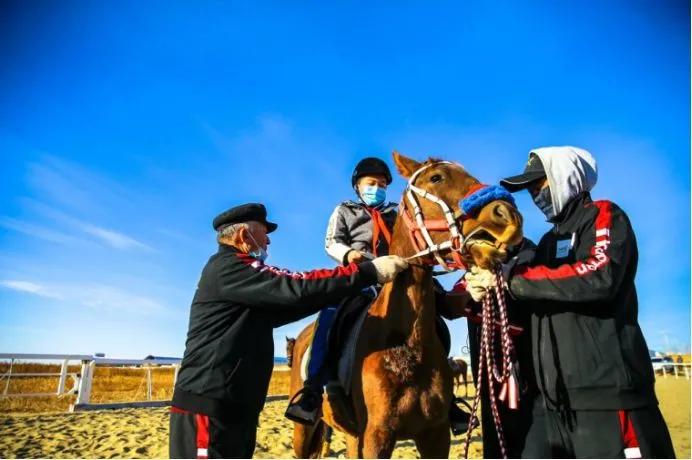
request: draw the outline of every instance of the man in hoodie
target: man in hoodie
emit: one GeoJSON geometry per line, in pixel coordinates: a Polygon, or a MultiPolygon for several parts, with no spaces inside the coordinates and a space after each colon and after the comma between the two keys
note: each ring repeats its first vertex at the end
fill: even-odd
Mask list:
{"type": "MultiPolygon", "coordinates": [[[[553,227],[540,241],[533,262],[519,266],[505,265],[505,278],[510,295],[531,309],[532,351],[537,384],[541,395],[535,405],[534,422],[525,442],[535,444],[533,455],[557,458],[674,458],[674,452],[668,430],[660,412],[654,390],[654,376],[646,343],[638,323],[638,308],[635,280],[638,257],[636,239],[628,217],[617,205],[609,201],[593,201],[589,193],[597,181],[597,163],[588,151],[574,147],[547,147],[533,150],[523,174],[502,180],[501,184],[513,192],[526,189],[553,227]]],[[[487,290],[491,285],[489,272],[469,275],[466,280],[471,288],[487,290]]]]}

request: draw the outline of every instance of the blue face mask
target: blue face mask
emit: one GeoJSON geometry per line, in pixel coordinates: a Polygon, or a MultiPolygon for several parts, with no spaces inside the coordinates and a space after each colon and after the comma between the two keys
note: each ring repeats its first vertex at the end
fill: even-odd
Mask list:
{"type": "Polygon", "coordinates": [[[555,216],[550,189],[550,187],[545,187],[534,197],[532,197],[535,204],[542,212],[546,216],[547,220],[551,220],[555,216]]]}
{"type": "Polygon", "coordinates": [[[255,245],[258,248],[254,251],[250,251],[248,254],[252,257],[262,262],[266,261],[267,257],[268,259],[268,254],[266,250],[259,245],[254,238],[255,237],[251,234],[253,233],[248,232],[255,245]]]}
{"type": "Polygon", "coordinates": [[[363,187],[360,192],[360,196],[362,200],[366,205],[371,206],[377,206],[384,202],[386,195],[386,189],[376,186],[367,185],[363,187]]]}

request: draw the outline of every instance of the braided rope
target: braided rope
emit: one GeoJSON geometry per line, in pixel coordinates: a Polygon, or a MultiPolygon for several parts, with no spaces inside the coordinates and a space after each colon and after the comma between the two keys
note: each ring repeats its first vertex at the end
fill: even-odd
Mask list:
{"type": "MultiPolygon", "coordinates": [[[[491,289],[496,292],[494,297],[489,291],[483,299],[482,308],[481,339],[478,368],[476,377],[477,387],[468,428],[473,427],[478,420],[477,413],[483,389],[483,380],[487,381],[491,413],[495,427],[501,452],[503,458],[507,458],[507,453],[504,434],[499,413],[495,388],[496,382],[501,385],[507,384],[511,376],[511,363],[513,352],[513,344],[509,332],[509,325],[506,301],[504,292],[505,284],[501,270],[498,268],[495,272],[495,286],[491,289]],[[497,368],[495,346],[495,300],[497,304],[497,312],[500,325],[501,357],[501,371],[497,368]]],[[[468,454],[471,438],[471,429],[468,429],[464,447],[464,458],[468,458],[468,454]]]]}
{"type": "Polygon", "coordinates": [[[509,323],[504,288],[504,281],[501,271],[498,269],[495,274],[495,279],[496,287],[495,291],[497,302],[500,320],[503,367],[502,372],[499,379],[496,378],[498,382],[505,382],[510,377],[511,365],[511,361],[513,350],[513,343],[509,331],[509,323]]]}

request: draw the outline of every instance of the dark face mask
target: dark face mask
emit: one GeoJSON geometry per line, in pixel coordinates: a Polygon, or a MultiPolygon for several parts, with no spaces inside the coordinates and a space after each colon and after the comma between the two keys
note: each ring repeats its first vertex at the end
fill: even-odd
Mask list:
{"type": "Polygon", "coordinates": [[[544,187],[536,196],[532,196],[533,200],[536,205],[542,212],[546,216],[547,220],[551,220],[555,216],[550,189],[550,187],[544,187]]]}

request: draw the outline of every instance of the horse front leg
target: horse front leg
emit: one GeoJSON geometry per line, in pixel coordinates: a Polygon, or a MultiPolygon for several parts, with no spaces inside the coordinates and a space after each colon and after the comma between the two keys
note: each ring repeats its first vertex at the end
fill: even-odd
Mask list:
{"type": "Polygon", "coordinates": [[[359,453],[359,457],[364,458],[391,458],[395,446],[396,440],[393,433],[389,430],[382,426],[374,425],[369,423],[363,435],[360,439],[359,453]]]}
{"type": "Polygon", "coordinates": [[[451,444],[451,439],[450,430],[448,424],[443,424],[420,433],[414,439],[417,448],[421,458],[448,458],[451,444]]]}

